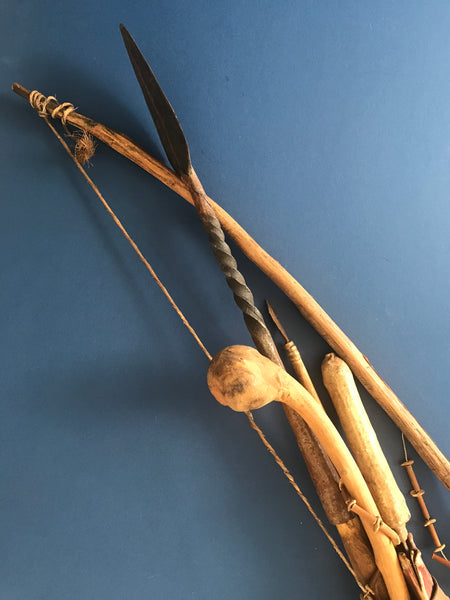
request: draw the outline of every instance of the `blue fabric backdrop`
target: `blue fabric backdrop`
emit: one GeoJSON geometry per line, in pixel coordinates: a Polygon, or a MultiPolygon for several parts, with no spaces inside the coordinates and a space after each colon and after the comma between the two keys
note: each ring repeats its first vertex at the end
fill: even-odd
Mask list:
{"type": "MultiPolygon", "coordinates": [[[[7,600],[235,599],[358,598],[358,588],[243,416],[218,406],[206,388],[207,361],[44,123],[10,89],[12,81],[74,103],[81,112],[129,135],[160,158],[163,154],[117,29],[122,21],[138,41],[178,114],[190,144],[193,163],[207,191],[304,285],[362,350],[445,452],[449,451],[448,429],[449,171],[450,109],[449,49],[450,9],[448,2],[182,2],[63,2],[3,0],[0,9],[1,79],[0,362],[1,366],[0,423],[0,598],[7,600]]],[[[195,212],[183,199],[101,144],[88,170],[213,354],[225,345],[251,342],[212,255],[195,212]]],[[[321,393],[320,363],[328,348],[285,297],[233,246],[259,307],[269,298],[300,348],[321,393]]],[[[282,414],[274,406],[256,417],[316,508],[322,514],[282,414]]],[[[404,493],[411,488],[399,465],[403,455],[400,433],[366,393],[363,398],[404,493]]],[[[415,468],[443,540],[450,541],[448,494],[419,459],[415,468]]],[[[415,537],[432,572],[449,585],[446,570],[430,560],[432,545],[415,502],[408,497],[415,537]]]]}

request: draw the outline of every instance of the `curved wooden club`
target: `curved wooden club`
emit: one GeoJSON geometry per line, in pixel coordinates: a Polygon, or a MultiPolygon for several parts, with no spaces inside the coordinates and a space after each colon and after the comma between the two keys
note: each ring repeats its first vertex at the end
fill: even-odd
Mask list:
{"type": "MultiPolygon", "coordinates": [[[[346,488],[362,508],[372,515],[379,517],[378,510],[367,486],[351,454],[334,426],[323,410],[318,409],[316,401],[312,397],[297,381],[254,349],[246,346],[232,346],[224,349],[215,356],[209,366],[207,378],[210,391],[220,403],[240,412],[245,412],[260,408],[274,401],[285,403],[301,415],[316,435],[336,468],[346,488]]],[[[364,520],[364,526],[373,548],[376,563],[384,579],[391,600],[408,600],[409,596],[393,544],[385,535],[374,529],[373,524],[364,520]]]]}

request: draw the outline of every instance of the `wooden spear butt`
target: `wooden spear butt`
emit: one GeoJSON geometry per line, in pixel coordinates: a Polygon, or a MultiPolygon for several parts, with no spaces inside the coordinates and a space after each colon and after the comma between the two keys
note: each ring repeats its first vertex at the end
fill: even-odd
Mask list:
{"type": "Polygon", "coordinates": [[[29,97],[29,90],[28,90],[18,83],[14,82],[11,87],[12,91],[14,92],[18,95],[26,99],[30,98],[29,97]]]}
{"type": "MultiPolygon", "coordinates": [[[[236,411],[245,412],[262,407],[274,400],[287,404],[303,417],[317,437],[336,468],[346,488],[362,508],[377,517],[378,513],[377,508],[362,476],[352,456],[328,417],[311,396],[299,383],[279,367],[258,353],[255,349],[244,346],[232,346],[221,351],[214,357],[209,366],[207,378],[209,388],[218,401],[236,411]]],[[[373,528],[373,524],[366,520],[363,524],[373,549],[377,566],[383,577],[391,600],[409,600],[409,596],[399,564],[394,546],[386,536],[373,528]]]]}
{"type": "Polygon", "coordinates": [[[359,395],[352,373],[346,363],[334,354],[330,353],[326,355],[322,364],[322,373],[325,386],[329,393],[338,415],[350,448],[362,474],[365,479],[384,521],[398,533],[402,541],[406,541],[407,533],[405,525],[410,520],[410,515],[405,499],[396,482],[382,450],[359,395]]]}

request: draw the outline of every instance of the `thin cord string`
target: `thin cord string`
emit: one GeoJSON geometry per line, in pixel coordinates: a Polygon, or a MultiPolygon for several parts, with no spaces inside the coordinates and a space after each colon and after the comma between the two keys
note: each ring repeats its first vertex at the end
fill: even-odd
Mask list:
{"type": "Polygon", "coordinates": [[[413,468],[414,460],[408,458],[405,436],[402,431],[402,439],[405,461],[400,465],[405,467],[413,489],[410,491],[410,495],[416,499],[418,503],[425,520],[424,527],[427,528],[435,545],[435,548],[432,555],[432,558],[441,562],[447,566],[450,566],[450,562],[447,558],[444,552],[446,544],[441,542],[435,527],[436,519],[431,517],[427,506],[423,497],[425,490],[421,489],[413,468]],[[442,556],[442,561],[439,557],[438,554],[442,556]]]}
{"type": "MultiPolygon", "coordinates": [[[[38,110],[39,116],[43,117],[45,121],[71,158],[86,180],[98,197],[107,211],[114,221],[119,229],[160,288],[165,296],[208,359],[211,361],[212,357],[187,319],[181,310],[177,305],[167,289],[163,284],[152,267],[146,259],[119,219],[113,211],[83,167],[73,154],[69,147],[53,125],[48,121],[47,114],[44,110],[41,98],[33,96],[33,91],[30,96],[30,102],[32,106],[38,110]],[[38,108],[33,102],[39,103],[38,108]]],[[[46,100],[54,99],[52,96],[46,100]]]]}
{"type": "Polygon", "coordinates": [[[276,451],[267,439],[261,428],[256,424],[252,413],[249,411],[245,413],[251,426],[257,433],[263,443],[269,451],[287,479],[292,487],[303,502],[314,519],[323,532],[334,549],[354,578],[357,584],[364,593],[361,597],[361,600],[368,600],[374,596],[373,590],[367,585],[362,584],[357,577],[356,573],[343,553],[315,511],[302,491],[282,459],[279,456],[276,451]]]}
{"type": "MultiPolygon", "coordinates": [[[[209,361],[213,360],[212,356],[206,348],[196,332],[173,299],[166,287],[164,286],[154,270],[112,209],[104,198],[96,185],[86,172],[82,165],[54,126],[49,122],[46,107],[50,100],[57,100],[53,97],[46,97],[34,90],[30,95],[30,104],[44,120],[91,187],[124,236],[170,303],[209,361]]],[[[254,420],[253,414],[248,410],[245,414],[250,425],[258,435],[264,445],[273,457],[287,479],[327,538],[331,545],[351,574],[359,587],[362,591],[361,600],[369,600],[375,596],[369,585],[365,585],[360,581],[351,565],[305,496],[284,462],[270,443],[263,432],[254,420]]],[[[74,108],[69,102],[59,105],[51,114],[52,118],[66,118],[74,108]],[[63,112],[57,110],[64,106],[63,112]]]]}

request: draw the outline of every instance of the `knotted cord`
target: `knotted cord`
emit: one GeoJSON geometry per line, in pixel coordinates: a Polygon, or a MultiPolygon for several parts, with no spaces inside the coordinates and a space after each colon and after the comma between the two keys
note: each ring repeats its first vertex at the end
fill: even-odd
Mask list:
{"type": "Polygon", "coordinates": [[[422,513],[425,519],[424,525],[428,530],[435,545],[432,558],[441,562],[447,566],[450,566],[450,563],[445,554],[444,551],[446,544],[441,542],[435,527],[436,519],[431,517],[424,499],[425,490],[421,489],[412,466],[414,464],[414,460],[408,458],[405,437],[402,432],[402,439],[405,461],[400,464],[402,465],[406,470],[412,486],[414,488],[410,491],[410,495],[416,499],[420,507],[422,513]],[[439,558],[438,554],[441,554],[442,560],[439,558]]]}
{"type": "MultiPolygon", "coordinates": [[[[196,332],[161,281],[152,267],[103,196],[96,185],[86,172],[80,161],[57,130],[48,119],[47,105],[51,100],[58,102],[54,96],[46,97],[35,89],[30,94],[29,100],[31,105],[45,122],[71,158],[83,176],[95,193],[125,238],[134,250],[177,314],[210,362],[213,358],[196,332]]],[[[261,428],[257,425],[251,412],[247,410],[246,415],[250,425],[258,435],[264,445],[273,457],[275,461],[320,528],[323,532],[337,554],[353,577],[362,592],[360,596],[360,600],[371,600],[375,595],[369,585],[365,585],[361,582],[347,559],[307,499],[282,459],[267,439],[261,428]]],[[[66,102],[57,106],[50,114],[53,119],[60,118],[68,136],[73,138],[75,134],[68,132],[66,120],[69,114],[75,110],[73,104],[66,102]]],[[[83,135],[87,133],[83,131],[83,135]]]]}

